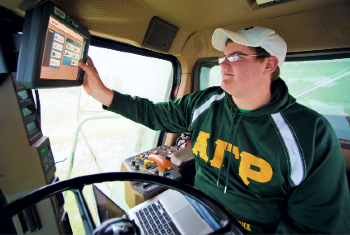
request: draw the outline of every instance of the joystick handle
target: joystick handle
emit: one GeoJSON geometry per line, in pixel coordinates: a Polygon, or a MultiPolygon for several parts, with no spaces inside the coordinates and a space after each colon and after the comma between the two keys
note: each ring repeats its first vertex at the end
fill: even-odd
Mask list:
{"type": "Polygon", "coordinates": [[[148,159],[157,163],[158,166],[159,176],[163,176],[166,168],[171,167],[172,164],[171,161],[158,155],[156,155],[152,154],[148,156],[148,159]]]}

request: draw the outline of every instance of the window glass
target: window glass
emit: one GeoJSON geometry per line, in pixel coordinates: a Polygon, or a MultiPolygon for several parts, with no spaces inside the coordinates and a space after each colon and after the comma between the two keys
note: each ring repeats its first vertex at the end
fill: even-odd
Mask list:
{"type": "MultiPolygon", "coordinates": [[[[322,114],[329,120],[336,132],[339,139],[350,141],[350,58],[326,60],[320,60],[293,62],[285,62],[281,68],[281,77],[287,84],[290,94],[296,98],[298,103],[302,104],[322,114]]],[[[211,86],[220,86],[221,82],[221,69],[218,63],[209,62],[201,66],[199,78],[199,89],[202,90],[211,86]]]]}
{"type": "Polygon", "coordinates": [[[200,70],[199,87],[200,90],[206,89],[206,88],[214,86],[220,86],[221,84],[221,68],[218,64],[217,62],[213,63],[208,63],[202,66],[200,70]]]}
{"type": "MultiPolygon", "coordinates": [[[[45,89],[39,90],[42,111],[41,118],[43,134],[49,137],[56,165],[56,175],[62,180],[66,179],[68,175],[72,178],[78,176],[106,172],[120,171],[122,161],[141,152],[154,148],[157,143],[159,133],[131,121],[121,116],[102,109],[102,105],[86,94],[82,87],[73,87],[71,88],[45,89]]],[[[90,46],[89,53],[100,76],[106,86],[120,92],[149,99],[155,102],[159,102],[168,100],[172,83],[173,67],[170,61],[154,58],[102,48],[90,46]]],[[[83,234],[83,227],[78,215],[78,211],[73,194],[67,194],[65,208],[69,214],[74,233],[83,234]]],[[[101,186],[107,195],[115,195],[118,204],[125,205],[124,196],[124,185],[108,183],[101,186]]]]}
{"type": "Polygon", "coordinates": [[[350,141],[350,129],[349,125],[350,121],[350,91],[350,59],[336,59],[332,60],[321,60],[313,61],[291,62],[285,62],[281,68],[281,76],[288,86],[290,94],[296,98],[298,102],[322,114],[329,120],[336,132],[339,139],[347,140],[350,141]]]}

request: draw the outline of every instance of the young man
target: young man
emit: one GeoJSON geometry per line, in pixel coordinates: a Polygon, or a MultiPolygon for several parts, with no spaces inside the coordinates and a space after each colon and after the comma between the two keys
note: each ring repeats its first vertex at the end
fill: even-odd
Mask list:
{"type": "Polygon", "coordinates": [[[278,71],[286,56],[287,46],[283,39],[272,30],[260,27],[252,27],[236,32],[220,29],[214,32],[212,41],[215,48],[225,53],[219,60],[222,70],[222,87],[213,87],[185,96],[179,100],[154,104],[147,100],[118,93],[104,87],[90,58],[87,65],[79,64],[86,73],[83,86],[86,92],[102,103],[106,109],[120,114],[152,129],[178,133],[188,131],[192,132],[192,151],[196,160],[196,172],[195,187],[209,195],[230,210],[249,233],[350,233],[350,201],[346,179],[344,161],[339,142],[330,124],[322,115],[295,102],[294,98],[289,95],[286,85],[279,77],[278,71]]]}

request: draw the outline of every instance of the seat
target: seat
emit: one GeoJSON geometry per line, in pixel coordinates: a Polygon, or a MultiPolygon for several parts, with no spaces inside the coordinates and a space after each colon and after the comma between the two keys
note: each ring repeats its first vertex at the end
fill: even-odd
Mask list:
{"type": "Polygon", "coordinates": [[[350,149],[346,148],[343,147],[342,150],[344,156],[346,168],[347,182],[348,180],[349,194],[350,192],[350,149]]]}

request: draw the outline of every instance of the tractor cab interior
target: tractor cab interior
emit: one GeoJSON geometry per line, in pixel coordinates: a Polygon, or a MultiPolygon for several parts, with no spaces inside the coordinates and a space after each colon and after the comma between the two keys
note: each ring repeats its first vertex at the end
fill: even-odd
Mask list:
{"type": "Polygon", "coordinates": [[[155,1],[151,0],[107,0],[103,1],[83,0],[68,1],[60,0],[0,0],[0,7],[0,186],[0,206],[5,208],[0,217],[0,233],[13,234],[31,233],[36,234],[102,234],[110,232],[111,226],[130,227],[129,233],[156,234],[199,234],[233,232],[237,234],[251,232],[250,225],[239,221],[221,205],[202,192],[193,188],[196,171],[196,164],[191,143],[191,132],[177,133],[153,130],[102,108],[101,104],[88,95],[82,87],[84,72],[79,66],[79,62],[86,62],[88,55],[92,60],[105,86],[119,92],[148,99],[155,103],[179,99],[189,94],[222,84],[221,68],[218,59],[224,55],[212,46],[212,36],[215,29],[220,28],[236,31],[255,26],[273,29],[285,40],[288,46],[286,59],[281,68],[280,76],[297,102],[320,113],[330,122],[339,140],[344,157],[348,184],[350,176],[350,0],[344,0],[222,0],[218,1],[202,0],[155,1]],[[141,211],[148,206],[157,210],[159,225],[139,222],[135,225],[123,220],[142,221],[141,211]],[[159,217],[165,210],[166,202],[159,198],[170,199],[169,208],[174,207],[174,215],[159,217]],[[195,208],[200,217],[196,220],[188,208],[195,208]],[[186,210],[179,210],[181,199],[185,204],[186,210]],[[176,217],[180,219],[176,222],[168,222],[176,217]],[[187,229],[179,224],[189,224],[187,229]]]}

